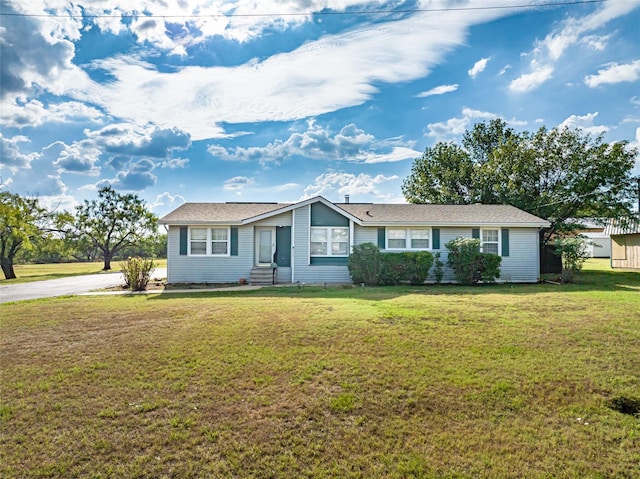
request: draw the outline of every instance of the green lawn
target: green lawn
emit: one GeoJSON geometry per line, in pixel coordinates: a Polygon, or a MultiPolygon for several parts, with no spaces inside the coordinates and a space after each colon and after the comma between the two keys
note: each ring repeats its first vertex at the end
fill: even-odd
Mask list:
{"type": "Polygon", "coordinates": [[[76,297],[3,304],[0,331],[2,365],[0,477],[21,477],[329,478],[510,477],[625,478],[640,477],[640,418],[613,410],[611,404],[640,399],[640,273],[613,272],[598,262],[590,262],[576,285],[506,285],[470,288],[451,286],[367,288],[267,288],[257,291],[116,297],[76,297]]]}
{"type": "MultiPolygon", "coordinates": [[[[14,267],[17,278],[12,280],[0,279],[0,285],[12,284],[45,280],[79,275],[90,274],[103,273],[102,269],[105,264],[102,262],[84,262],[80,263],[62,263],[15,265],[15,269],[14,267]]],[[[116,272],[120,270],[120,261],[113,261],[111,265],[113,269],[109,272],[116,272]]],[[[166,259],[156,259],[155,261],[158,267],[166,268],[166,259]]]]}

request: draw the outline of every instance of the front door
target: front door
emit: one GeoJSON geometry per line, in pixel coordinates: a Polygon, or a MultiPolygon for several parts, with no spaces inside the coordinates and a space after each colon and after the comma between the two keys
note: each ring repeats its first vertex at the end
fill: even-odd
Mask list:
{"type": "Polygon", "coordinates": [[[256,261],[257,265],[271,265],[274,260],[273,258],[275,249],[275,233],[274,228],[260,228],[256,230],[256,248],[257,256],[256,261]]]}

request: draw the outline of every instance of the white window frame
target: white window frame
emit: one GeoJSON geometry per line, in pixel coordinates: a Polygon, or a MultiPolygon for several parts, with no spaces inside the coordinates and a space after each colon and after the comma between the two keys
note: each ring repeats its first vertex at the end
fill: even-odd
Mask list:
{"type": "Polygon", "coordinates": [[[501,236],[502,236],[500,227],[489,227],[485,228],[480,228],[480,251],[485,253],[485,243],[492,244],[497,244],[497,255],[502,257],[501,240],[501,236]],[[484,231],[497,231],[497,241],[484,241],[484,231]]]}
{"type": "MultiPolygon", "coordinates": [[[[408,227],[404,228],[398,227],[387,227],[385,233],[385,250],[396,251],[431,251],[433,248],[433,239],[432,228],[428,227],[408,227]],[[412,241],[411,232],[416,230],[424,231],[428,231],[429,248],[412,248],[412,241]],[[389,232],[393,230],[404,231],[405,233],[405,247],[403,248],[389,247],[389,232]]],[[[418,239],[424,239],[422,238],[415,238],[418,239]]]]}
{"type": "MultiPolygon", "coordinates": [[[[204,257],[210,256],[215,257],[226,257],[230,256],[231,240],[231,227],[209,226],[194,226],[189,228],[188,233],[188,250],[187,252],[189,256],[204,257]],[[198,230],[205,229],[206,231],[206,239],[204,240],[206,245],[206,250],[204,254],[191,252],[192,242],[192,230],[194,229],[198,230]],[[212,253],[213,248],[211,244],[215,241],[217,243],[226,243],[226,253],[212,253]],[[226,230],[226,240],[213,240],[213,230],[226,230]]],[[[197,241],[204,241],[202,240],[194,240],[197,241]]]]}
{"type": "Polygon", "coordinates": [[[351,236],[350,233],[350,229],[348,226],[340,227],[331,227],[315,226],[311,226],[309,236],[309,249],[310,257],[349,257],[350,240],[351,236]],[[324,230],[327,245],[327,254],[313,254],[311,251],[312,238],[312,234],[313,230],[324,230]],[[332,254],[333,249],[332,248],[333,242],[332,231],[334,230],[342,230],[346,231],[347,236],[346,241],[336,241],[336,243],[346,243],[346,254],[332,254]]]}

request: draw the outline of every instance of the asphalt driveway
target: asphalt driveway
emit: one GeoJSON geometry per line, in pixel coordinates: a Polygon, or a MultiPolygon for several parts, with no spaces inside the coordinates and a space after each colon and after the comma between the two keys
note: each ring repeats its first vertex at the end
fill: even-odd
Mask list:
{"type": "MultiPolygon", "coordinates": [[[[0,285],[0,303],[25,300],[78,294],[100,289],[108,288],[124,284],[123,276],[119,271],[113,273],[109,273],[75,276],[64,278],[7,285],[0,285]]],[[[152,274],[152,278],[166,278],[166,268],[156,268],[152,274]]]]}

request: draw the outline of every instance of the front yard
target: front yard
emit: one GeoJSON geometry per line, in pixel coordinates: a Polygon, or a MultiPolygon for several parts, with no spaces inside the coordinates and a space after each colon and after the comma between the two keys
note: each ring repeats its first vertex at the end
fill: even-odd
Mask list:
{"type": "Polygon", "coordinates": [[[3,305],[0,327],[2,384],[0,470],[1,477],[243,477],[393,478],[418,477],[640,477],[640,419],[611,408],[622,401],[640,399],[640,273],[614,272],[596,264],[573,285],[506,285],[470,288],[447,286],[368,288],[277,287],[244,293],[201,293],[193,295],[61,298],[3,305]]]}

